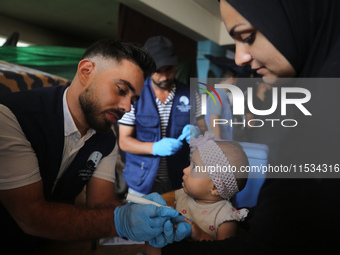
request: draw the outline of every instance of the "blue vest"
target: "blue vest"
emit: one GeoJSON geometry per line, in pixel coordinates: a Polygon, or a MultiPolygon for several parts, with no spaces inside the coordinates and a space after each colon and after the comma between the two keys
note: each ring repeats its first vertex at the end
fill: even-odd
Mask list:
{"type": "MultiPolygon", "coordinates": [[[[155,142],[161,140],[161,125],[155,96],[152,87],[150,77],[145,82],[140,99],[134,104],[136,120],[135,119],[136,135],[136,139],[145,142],[155,142]]],[[[130,188],[142,193],[149,193],[152,188],[159,167],[160,157],[151,155],[139,155],[133,154],[126,152],[126,164],[123,176],[130,188]]],[[[177,138],[181,135],[183,127],[190,123],[190,89],[188,85],[176,81],[176,91],[172,106],[168,124],[166,131],[166,137],[177,138]]],[[[167,157],[168,175],[173,188],[177,189],[181,187],[183,173],[183,169],[190,165],[189,156],[190,151],[188,143],[184,142],[182,147],[176,154],[167,157]]]]}
{"type": "MultiPolygon", "coordinates": [[[[107,156],[114,148],[116,140],[115,136],[112,131],[101,135],[97,133],[87,140],[63,175],[59,180],[54,190],[52,191],[54,183],[58,173],[61,164],[64,145],[64,127],[63,104],[63,94],[67,86],[53,86],[55,87],[37,89],[16,93],[10,94],[0,100],[0,103],[6,105],[15,115],[24,133],[35,152],[37,157],[43,184],[44,195],[46,200],[67,203],[74,203],[75,198],[81,191],[91,177],[101,158],[107,156]]],[[[0,221],[5,230],[3,237],[14,240],[16,244],[19,244],[17,238],[23,237],[24,242],[28,240],[4,207],[0,202],[0,221]]]]}

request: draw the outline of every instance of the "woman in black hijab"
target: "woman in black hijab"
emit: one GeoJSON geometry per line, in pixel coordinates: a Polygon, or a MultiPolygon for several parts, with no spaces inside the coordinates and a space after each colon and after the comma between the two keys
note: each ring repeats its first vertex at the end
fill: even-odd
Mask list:
{"type": "MultiPolygon", "coordinates": [[[[340,78],[340,0],[221,0],[220,5],[222,17],[229,33],[235,41],[236,49],[235,63],[239,65],[250,64],[252,68],[262,75],[265,82],[277,87],[281,78],[299,77],[298,86],[310,90],[312,98],[306,106],[313,116],[309,118],[297,112],[295,117],[300,124],[286,133],[280,148],[279,163],[285,165],[325,164],[334,167],[339,167],[340,159],[340,119],[339,115],[340,105],[340,79],[332,80],[319,78],[340,78]]],[[[339,247],[340,217],[340,178],[323,174],[320,178],[306,178],[302,174],[301,178],[279,179],[268,178],[261,189],[258,199],[258,204],[248,222],[247,228],[241,229],[238,237],[229,238],[222,241],[206,242],[182,242],[167,246],[162,249],[163,254],[269,254],[304,254],[322,252],[322,254],[334,252],[339,247]]]]}
{"type": "MultiPolygon", "coordinates": [[[[243,30],[249,28],[248,32],[253,31],[254,33],[253,42],[249,41],[244,44],[252,45],[256,43],[258,35],[263,36],[289,63],[294,68],[295,74],[289,73],[282,74],[282,69],[280,77],[340,77],[339,69],[340,31],[339,1],[329,0],[301,0],[297,1],[285,0],[261,0],[256,2],[247,0],[226,0],[220,2],[221,8],[221,13],[229,34],[236,20],[231,20],[230,14],[235,15],[236,13],[242,17],[244,23],[248,22],[248,27],[244,25],[243,30]]],[[[259,51],[260,55],[269,55],[268,49],[259,51]]],[[[239,41],[234,37],[236,45],[239,41]]],[[[243,32],[240,28],[239,32],[243,32]]]]}
{"type": "Polygon", "coordinates": [[[235,41],[236,47],[235,62],[239,65],[248,64],[260,74],[262,74],[264,82],[277,86],[278,78],[289,78],[293,77],[304,78],[297,81],[299,87],[303,87],[311,91],[312,99],[306,104],[313,117],[306,117],[298,111],[294,119],[299,119],[299,125],[286,134],[280,147],[280,163],[323,164],[339,163],[338,157],[340,140],[339,135],[340,119],[337,114],[340,107],[340,90],[339,81],[320,78],[335,78],[340,76],[340,1],[334,0],[259,0],[255,1],[243,0],[225,0],[220,3],[222,17],[228,31],[235,41]]]}

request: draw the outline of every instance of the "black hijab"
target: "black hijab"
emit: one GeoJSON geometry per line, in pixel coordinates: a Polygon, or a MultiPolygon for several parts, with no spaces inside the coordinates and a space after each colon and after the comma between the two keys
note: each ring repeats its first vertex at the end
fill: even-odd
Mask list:
{"type": "Polygon", "coordinates": [[[339,58],[340,52],[340,1],[336,0],[236,0],[227,0],[232,6],[265,36],[286,58],[292,65],[296,71],[299,77],[340,77],[340,62],[339,58]]]}

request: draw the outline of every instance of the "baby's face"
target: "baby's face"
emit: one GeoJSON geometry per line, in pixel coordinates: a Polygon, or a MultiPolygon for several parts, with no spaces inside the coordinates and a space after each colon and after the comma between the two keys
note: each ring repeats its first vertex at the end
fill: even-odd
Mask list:
{"type": "Polygon", "coordinates": [[[189,167],[185,168],[183,171],[184,175],[183,176],[183,188],[186,193],[191,197],[197,199],[206,199],[210,196],[211,192],[210,192],[214,184],[210,177],[209,173],[204,171],[205,167],[200,157],[198,150],[194,150],[192,157],[192,161],[189,167]]]}

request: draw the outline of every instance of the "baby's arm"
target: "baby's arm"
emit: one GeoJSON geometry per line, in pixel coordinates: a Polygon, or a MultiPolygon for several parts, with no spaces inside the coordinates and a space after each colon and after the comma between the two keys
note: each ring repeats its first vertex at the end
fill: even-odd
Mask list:
{"type": "MultiPolygon", "coordinates": [[[[216,240],[223,240],[230,237],[235,236],[236,236],[237,232],[237,223],[232,221],[228,221],[230,222],[225,222],[221,224],[218,228],[217,232],[217,236],[216,240]]],[[[184,220],[189,223],[191,225],[192,229],[191,236],[192,240],[197,241],[204,241],[202,240],[210,241],[214,240],[209,234],[205,232],[195,223],[188,219],[184,220]]]]}
{"type": "Polygon", "coordinates": [[[223,222],[218,228],[217,233],[217,239],[215,240],[223,240],[230,237],[238,235],[237,234],[237,222],[233,221],[223,222]]]}
{"type": "Polygon", "coordinates": [[[214,240],[209,234],[205,232],[194,222],[186,218],[185,221],[186,222],[190,224],[192,229],[191,234],[191,239],[195,241],[201,241],[205,240],[208,241],[212,241],[214,240]]]}

